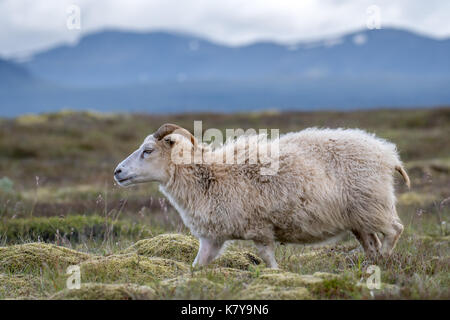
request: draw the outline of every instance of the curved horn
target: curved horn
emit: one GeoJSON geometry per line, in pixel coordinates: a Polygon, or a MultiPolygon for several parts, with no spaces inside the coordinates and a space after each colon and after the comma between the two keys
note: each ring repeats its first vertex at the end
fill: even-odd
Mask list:
{"type": "Polygon", "coordinates": [[[153,135],[156,140],[161,140],[166,136],[172,133],[176,133],[184,136],[189,139],[194,146],[196,146],[196,140],[194,136],[187,130],[179,126],[174,124],[167,123],[163,125],[153,134],[153,135]]]}

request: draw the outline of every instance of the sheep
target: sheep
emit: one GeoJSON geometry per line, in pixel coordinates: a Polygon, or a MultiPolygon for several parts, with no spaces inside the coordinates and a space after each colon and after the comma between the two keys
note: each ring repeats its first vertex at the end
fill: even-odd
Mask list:
{"type": "Polygon", "coordinates": [[[359,129],[323,129],[311,128],[283,135],[279,138],[268,141],[264,135],[242,136],[215,149],[199,142],[189,131],[174,124],[165,124],[154,133],[148,136],[140,147],[116,167],[114,175],[116,182],[123,187],[156,180],[160,185],[160,190],[177,210],[185,224],[200,241],[200,248],[192,266],[205,266],[219,255],[225,242],[229,240],[253,240],[260,256],[269,267],[278,268],[274,253],[275,242],[309,244],[322,242],[350,231],[361,244],[367,256],[390,256],[403,230],[403,226],[396,212],[393,173],[399,171],[409,188],[410,180],[400,161],[395,145],[359,129]],[[187,154],[192,161],[192,154],[199,151],[207,161],[199,162],[179,161],[173,154],[187,154]],[[278,160],[278,171],[272,175],[262,175],[260,171],[268,165],[267,160],[278,160]],[[278,153],[263,154],[260,148],[249,148],[256,143],[268,146],[278,144],[278,153]],[[224,154],[233,149],[238,161],[234,164],[224,163],[224,154]],[[247,161],[254,155],[261,157],[255,162],[247,161]]]}

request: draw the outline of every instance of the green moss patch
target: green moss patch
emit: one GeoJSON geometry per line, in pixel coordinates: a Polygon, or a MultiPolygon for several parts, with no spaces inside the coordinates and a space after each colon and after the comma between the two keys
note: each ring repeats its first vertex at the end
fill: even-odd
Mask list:
{"type": "Polygon", "coordinates": [[[316,272],[312,275],[315,277],[325,279],[333,279],[341,277],[341,275],[339,274],[324,272],[316,272]]]}
{"type": "Polygon", "coordinates": [[[30,275],[26,275],[6,274],[0,274],[0,299],[19,299],[24,298],[29,299],[38,298],[40,297],[39,290],[39,282],[37,278],[30,275]]]}
{"type": "Polygon", "coordinates": [[[316,285],[324,281],[322,278],[311,275],[302,275],[294,273],[288,272],[280,272],[276,273],[264,273],[259,276],[255,281],[255,283],[261,283],[268,284],[276,286],[285,287],[292,287],[311,286],[316,285]]]}
{"type": "Polygon", "coordinates": [[[141,284],[148,283],[163,279],[172,278],[189,271],[190,267],[186,264],[169,259],[159,258],[151,258],[134,254],[117,255],[89,260],[84,262],[80,265],[81,269],[81,275],[82,281],[111,283],[114,282],[128,282],[141,284]]]}
{"type": "Polygon", "coordinates": [[[130,300],[155,299],[155,292],[151,287],[145,286],[141,286],[134,284],[111,284],[91,283],[81,284],[80,289],[65,289],[51,296],[50,299],[55,300],[130,300]]]}
{"type": "Polygon", "coordinates": [[[262,259],[252,252],[247,250],[241,250],[237,251],[236,249],[227,249],[222,255],[215,260],[212,264],[213,265],[230,268],[234,268],[244,270],[248,270],[253,267],[260,265],[263,263],[262,259]]]}
{"type": "Polygon", "coordinates": [[[307,289],[303,287],[290,288],[267,285],[257,284],[255,285],[249,285],[246,289],[242,291],[240,298],[242,299],[259,300],[300,300],[311,299],[311,295],[307,289]]]}
{"type": "MultiPolygon", "coordinates": [[[[149,239],[140,240],[130,247],[123,251],[123,253],[129,253],[133,252],[148,257],[160,257],[188,263],[192,264],[197,254],[199,246],[199,243],[197,239],[191,236],[179,234],[162,234],[149,239]]],[[[211,266],[215,266],[247,270],[252,266],[258,265],[262,264],[262,260],[255,254],[247,250],[239,250],[235,248],[227,248],[216,260],[212,262],[211,266]]]]}
{"type": "Polygon", "coordinates": [[[151,257],[160,257],[188,263],[193,263],[199,247],[199,243],[197,239],[191,236],[179,234],[162,234],[149,239],[140,240],[123,252],[128,253],[134,252],[140,255],[151,257]]]}
{"type": "Polygon", "coordinates": [[[0,247],[0,271],[13,273],[24,272],[35,272],[42,268],[47,268],[59,270],[62,270],[70,265],[75,265],[92,257],[91,255],[55,245],[43,243],[27,243],[29,244],[16,245],[5,247],[0,247]]]}
{"type": "Polygon", "coordinates": [[[158,293],[162,299],[207,299],[220,298],[220,296],[224,290],[224,285],[213,281],[203,277],[191,277],[188,275],[162,281],[159,285],[158,293]]]}
{"type": "Polygon", "coordinates": [[[247,280],[252,278],[252,274],[250,271],[232,268],[224,267],[214,267],[212,268],[205,268],[194,271],[193,275],[200,277],[205,277],[209,279],[214,279],[214,281],[224,281],[222,282],[230,281],[230,279],[234,280],[239,281],[247,280]]]}
{"type": "Polygon", "coordinates": [[[363,289],[355,280],[347,276],[343,276],[339,277],[332,277],[325,279],[311,287],[311,291],[315,296],[316,298],[335,299],[354,299],[361,298],[362,293],[363,289]]]}

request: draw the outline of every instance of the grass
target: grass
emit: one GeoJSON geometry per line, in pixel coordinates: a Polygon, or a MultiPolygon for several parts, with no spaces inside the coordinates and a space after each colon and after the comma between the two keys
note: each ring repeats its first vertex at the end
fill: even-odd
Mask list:
{"type": "Polygon", "coordinates": [[[297,112],[266,112],[218,115],[208,114],[161,116],[100,114],[85,112],[65,112],[20,117],[16,119],[2,119],[0,129],[0,298],[25,299],[450,299],[449,217],[450,213],[450,108],[420,110],[381,110],[362,112],[297,112]],[[192,130],[193,120],[203,120],[203,128],[278,128],[283,132],[298,130],[309,126],[346,127],[360,127],[396,143],[412,180],[413,189],[409,192],[399,180],[396,186],[398,198],[398,212],[405,226],[405,230],[392,257],[387,260],[366,258],[351,234],[339,243],[314,247],[298,245],[277,245],[276,254],[281,270],[268,269],[257,255],[251,242],[233,242],[216,262],[205,268],[194,270],[191,266],[198,249],[198,241],[190,235],[176,212],[152,184],[123,189],[113,185],[112,174],[115,165],[140,144],[141,140],[164,122],[174,122],[192,130]],[[82,288],[69,291],[66,286],[68,265],[80,265],[82,288]],[[379,266],[382,285],[381,289],[368,290],[365,284],[369,276],[367,270],[370,265],[379,266]]]}
{"type": "Polygon", "coordinates": [[[37,241],[63,243],[73,243],[100,240],[107,238],[113,239],[123,237],[134,239],[138,239],[148,237],[153,234],[151,230],[144,225],[140,225],[122,220],[114,220],[97,215],[86,216],[74,215],[69,215],[66,217],[40,217],[9,219],[4,221],[0,228],[0,233],[6,243],[19,243],[29,241],[37,241]]]}

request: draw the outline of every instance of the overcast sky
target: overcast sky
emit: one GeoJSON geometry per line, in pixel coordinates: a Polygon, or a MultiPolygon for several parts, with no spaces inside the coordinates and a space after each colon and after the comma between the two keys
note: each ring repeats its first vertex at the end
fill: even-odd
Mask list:
{"type": "Polygon", "coordinates": [[[157,29],[190,32],[221,43],[238,45],[260,40],[272,40],[285,43],[335,36],[347,32],[365,28],[368,19],[374,16],[366,10],[374,4],[379,8],[381,27],[397,27],[407,29],[438,38],[450,37],[450,0],[269,0],[84,0],[0,0],[0,56],[12,57],[29,54],[62,43],[74,43],[81,35],[106,28],[148,31],[157,29]],[[70,29],[66,27],[68,16],[67,9],[73,3],[81,9],[81,30],[70,29]]]}

